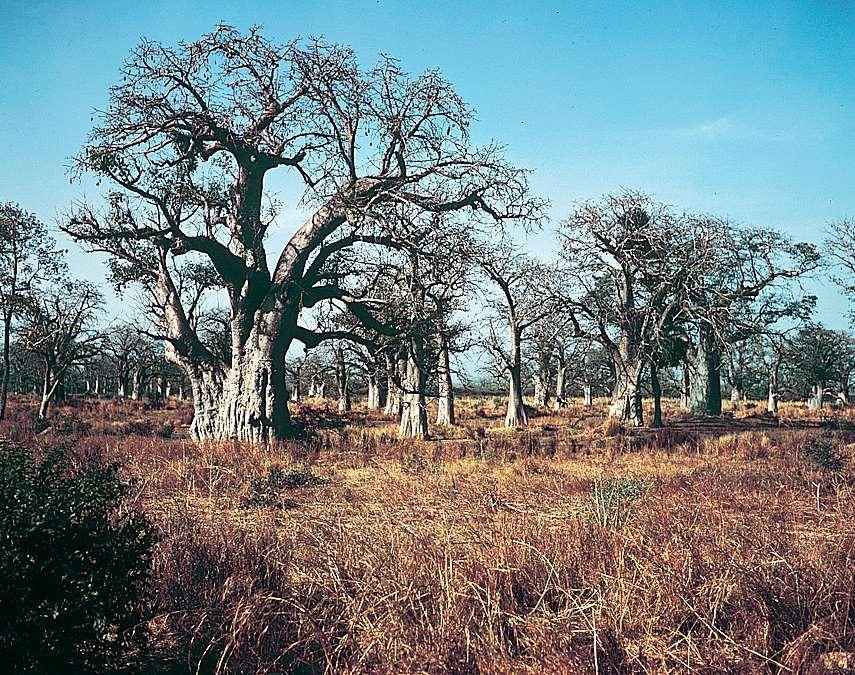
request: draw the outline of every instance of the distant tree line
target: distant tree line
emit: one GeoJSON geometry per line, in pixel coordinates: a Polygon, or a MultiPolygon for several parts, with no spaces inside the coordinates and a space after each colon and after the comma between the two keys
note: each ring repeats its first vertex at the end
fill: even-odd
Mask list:
{"type": "Polygon", "coordinates": [[[149,397],[192,396],[195,412],[194,437],[268,442],[293,434],[288,400],[336,395],[340,412],[349,410],[355,392],[365,392],[369,407],[399,419],[402,437],[428,436],[428,399],[437,399],[436,425],[456,424],[455,395],[465,378],[460,364],[480,362],[483,376],[507,390],[506,426],[526,426],[529,415],[524,395],[538,408],[563,408],[574,395],[590,406],[596,396],[609,396],[609,414],[624,425],[662,425],[662,396],[678,397],[687,412],[719,416],[725,393],[735,400],[764,397],[773,415],[781,399],[804,399],[817,409],[830,400],[847,405],[853,358],[852,338],[811,321],[815,302],[800,283],[811,275],[834,280],[848,295],[855,295],[855,225],[846,219],[830,225],[828,250],[792,240],[774,228],[742,226],[712,215],[683,212],[639,192],[624,191],[578,204],[555,229],[554,249],[538,260],[524,246],[525,233],[544,227],[546,202],[530,192],[525,171],[507,162],[498,143],[476,146],[469,137],[474,113],[436,71],[411,77],[390,57],[364,69],[349,48],[320,41],[274,43],[259,33],[220,26],[197,41],[173,47],[144,40],[129,56],[90,137],[75,161],[75,172],[94,175],[110,187],[102,204],[75,203],[62,218],[59,227],[87,250],[107,254],[110,281],[123,298],[138,292],[139,320],[111,326],[105,321],[102,296],[92,284],[72,279],[47,229],[32,215],[10,202],[0,212],[0,303],[4,332],[1,417],[8,390],[39,393],[41,416],[68,389],[95,396],[149,397]],[[267,183],[274,174],[301,186],[308,217],[275,256],[268,250],[269,232],[280,206],[267,183]],[[654,400],[652,419],[644,419],[644,397],[654,400]]]}

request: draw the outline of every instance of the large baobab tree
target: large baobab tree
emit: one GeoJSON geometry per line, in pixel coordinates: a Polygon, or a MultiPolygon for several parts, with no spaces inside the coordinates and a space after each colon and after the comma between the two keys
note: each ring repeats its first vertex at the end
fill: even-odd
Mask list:
{"type": "Polygon", "coordinates": [[[264,38],[257,28],[244,33],[222,25],[199,40],[175,48],[144,40],[124,64],[121,82],[111,90],[110,101],[79,158],[78,166],[112,183],[118,194],[104,213],[87,206],[76,208],[64,227],[77,241],[127,262],[148,280],[163,310],[159,320],[170,358],[184,366],[194,391],[195,437],[264,441],[288,436],[291,429],[285,383],[285,355],[295,338],[313,347],[322,338],[299,323],[304,302],[336,298],[363,321],[370,322],[370,309],[324,273],[333,254],[358,243],[395,244],[399,232],[387,212],[403,204],[417,213],[447,213],[465,209],[487,214],[497,221],[535,216],[540,205],[529,197],[524,172],[507,165],[496,146],[476,148],[469,141],[470,111],[450,85],[434,70],[414,78],[406,75],[395,60],[385,58],[368,70],[359,67],[351,49],[321,42],[276,44],[264,38]],[[229,298],[232,362],[226,365],[198,338],[173,277],[171,260],[181,256],[209,261],[229,298]],[[265,241],[272,218],[266,203],[268,178],[275,173],[291,175],[305,186],[301,203],[310,213],[270,264],[265,241]]]}
{"type": "Polygon", "coordinates": [[[641,380],[644,369],[667,333],[685,310],[685,287],[708,255],[712,244],[707,238],[699,236],[693,221],[638,193],[624,192],[606,197],[599,202],[580,204],[561,229],[564,270],[576,292],[563,299],[581,334],[602,344],[611,358],[615,381],[609,415],[637,427],[643,423],[641,400],[641,380]]]}
{"type": "Polygon", "coordinates": [[[40,418],[45,418],[51,403],[66,374],[71,368],[87,363],[102,351],[102,338],[94,325],[102,304],[101,295],[95,287],[86,282],[66,281],[41,291],[27,302],[24,324],[21,333],[21,344],[28,351],[39,357],[43,370],[42,397],[38,413],[40,418]]]}
{"type": "Polygon", "coordinates": [[[11,370],[11,338],[13,321],[19,317],[39,285],[47,279],[57,277],[64,267],[61,255],[43,223],[34,215],[23,210],[17,204],[5,203],[0,206],[0,320],[2,324],[2,361],[0,377],[0,421],[5,417],[11,370]]]}
{"type": "Polygon", "coordinates": [[[716,244],[712,256],[707,257],[704,267],[687,283],[688,299],[684,315],[687,334],[693,344],[687,353],[689,382],[688,407],[695,413],[713,415],[721,414],[721,375],[724,353],[729,346],[759,334],[769,333],[777,322],[787,318],[805,319],[812,309],[815,298],[801,294],[798,285],[793,282],[817,268],[820,262],[819,255],[814,245],[793,242],[779,231],[766,228],[740,228],[719,219],[705,217],[698,220],[700,226],[716,244]]]}

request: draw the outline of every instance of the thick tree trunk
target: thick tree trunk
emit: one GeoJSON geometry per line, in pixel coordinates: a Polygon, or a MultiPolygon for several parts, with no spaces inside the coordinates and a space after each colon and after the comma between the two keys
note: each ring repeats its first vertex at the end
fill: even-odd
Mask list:
{"type": "Polygon", "coordinates": [[[402,397],[401,389],[398,383],[404,377],[402,363],[398,353],[391,354],[387,352],[385,354],[387,373],[387,396],[384,414],[399,418],[402,411],[402,397]]]}
{"type": "Polygon", "coordinates": [[[840,391],[838,395],[838,400],[841,405],[847,406],[849,403],[849,389],[850,373],[846,372],[841,376],[840,383],[840,391]]]}
{"type": "Polygon", "coordinates": [[[243,349],[235,349],[232,358],[232,367],[226,370],[217,365],[183,363],[193,391],[195,413],[191,431],[195,439],[230,440],[253,443],[267,443],[292,436],[293,430],[287,405],[288,396],[285,377],[284,358],[287,348],[280,339],[270,337],[263,331],[253,329],[243,349]]]}
{"type": "Polygon", "coordinates": [[[336,381],[339,395],[338,406],[338,412],[343,413],[351,410],[351,400],[349,388],[349,376],[343,350],[340,346],[335,349],[336,367],[336,381]]]}
{"type": "Polygon", "coordinates": [[[377,410],[381,408],[379,383],[378,380],[378,374],[375,372],[369,372],[367,376],[367,408],[370,410],[377,410]]]}
{"type": "Polygon", "coordinates": [[[552,406],[556,409],[560,409],[567,406],[567,368],[565,364],[560,361],[556,374],[556,380],[555,399],[552,406]]]}
{"type": "Polygon", "coordinates": [[[534,402],[536,407],[543,408],[548,406],[550,402],[551,394],[550,388],[551,384],[551,376],[550,365],[548,359],[541,357],[539,360],[537,371],[534,378],[534,402]]]}
{"type": "Polygon", "coordinates": [[[427,405],[425,391],[425,376],[423,364],[423,348],[420,338],[416,337],[410,339],[410,345],[404,367],[401,419],[399,430],[399,438],[429,438],[428,427],[427,405]]]}
{"type": "Polygon", "coordinates": [[[643,412],[641,405],[639,379],[640,374],[636,374],[636,369],[634,365],[629,372],[622,373],[619,369],[609,409],[609,416],[616,418],[622,422],[637,427],[643,426],[643,412]]]}
{"type": "Polygon", "coordinates": [[[436,421],[437,425],[447,425],[452,426],[456,424],[455,403],[454,399],[453,384],[451,376],[450,359],[447,338],[445,334],[440,331],[439,338],[439,359],[437,376],[438,380],[438,404],[436,421]]]}
{"type": "Polygon", "coordinates": [[[623,424],[627,424],[638,427],[643,425],[643,412],[641,404],[641,378],[644,367],[644,361],[637,348],[625,336],[616,349],[612,352],[611,357],[615,379],[615,384],[609,409],[609,416],[616,418],[623,424]]]}
{"type": "Polygon", "coordinates": [[[140,369],[134,369],[132,376],[131,391],[131,400],[137,401],[141,399],[142,395],[143,376],[140,369]]]}
{"type": "Polygon", "coordinates": [[[528,419],[523,400],[523,396],[521,372],[521,333],[515,327],[511,327],[510,334],[511,338],[510,357],[508,367],[509,391],[505,424],[506,428],[514,428],[528,425],[528,419]]]}
{"type": "Polygon", "coordinates": [[[810,396],[807,401],[807,404],[810,409],[817,410],[822,410],[824,401],[825,388],[824,383],[817,383],[812,387],[810,396]]]}
{"type": "Polygon", "coordinates": [[[654,406],[652,423],[651,427],[660,429],[663,425],[662,417],[661,394],[661,385],[658,372],[658,367],[655,365],[650,365],[650,380],[654,406]]]}
{"type": "Polygon", "coordinates": [[[695,414],[716,416],[721,414],[722,407],[721,390],[720,354],[712,336],[707,335],[702,331],[691,363],[690,372],[689,409],[695,414]]]}
{"type": "Polygon", "coordinates": [[[584,382],[583,385],[583,402],[586,407],[591,407],[593,404],[593,390],[592,386],[590,382],[584,382]]]}
{"type": "Polygon", "coordinates": [[[778,397],[777,388],[775,384],[774,385],[770,379],[769,385],[767,401],[767,411],[773,415],[777,415],[778,411],[778,397]]]}

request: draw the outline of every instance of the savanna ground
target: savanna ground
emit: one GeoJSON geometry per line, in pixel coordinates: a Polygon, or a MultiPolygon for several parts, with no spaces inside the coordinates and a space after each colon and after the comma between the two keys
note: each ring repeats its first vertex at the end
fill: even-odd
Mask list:
{"type": "Polygon", "coordinates": [[[248,673],[259,672],[851,672],[855,639],[855,410],[809,411],[800,404],[783,404],[779,421],[762,415],[760,405],[742,405],[714,422],[688,417],[666,402],[666,429],[625,431],[605,421],[605,401],[534,416],[527,431],[502,431],[502,399],[459,400],[460,427],[433,430],[439,441],[397,441],[395,423],[359,408],[342,419],[327,402],[298,405],[296,415],[309,431],[307,438],[273,448],[194,443],[186,437],[192,409],[178,400],[161,407],[132,402],[79,400],[58,409],[46,431],[34,427],[30,401],[18,398],[0,433],[21,441],[62,438],[81,460],[93,456],[121,463],[124,477],[134,483],[135,504],[154,520],[162,536],[153,562],[147,670],[162,672],[248,673]]]}

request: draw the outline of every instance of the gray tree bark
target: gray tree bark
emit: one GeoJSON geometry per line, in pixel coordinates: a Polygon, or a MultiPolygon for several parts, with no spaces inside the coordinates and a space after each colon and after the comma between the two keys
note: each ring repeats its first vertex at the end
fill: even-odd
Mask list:
{"type": "Polygon", "coordinates": [[[690,377],[689,400],[689,408],[694,414],[715,416],[720,415],[722,408],[721,391],[720,354],[713,337],[702,330],[696,347],[691,357],[689,372],[690,377]]]}
{"type": "Polygon", "coordinates": [[[528,419],[523,400],[523,394],[521,372],[521,336],[519,330],[513,326],[509,329],[511,340],[508,367],[509,391],[505,422],[505,427],[514,428],[528,425],[528,419]]]}
{"type": "Polygon", "coordinates": [[[451,375],[450,359],[447,336],[440,330],[439,335],[439,359],[437,377],[438,375],[438,402],[436,424],[452,426],[456,424],[455,404],[453,386],[451,375]]]}
{"type": "Polygon", "coordinates": [[[423,345],[420,337],[411,337],[409,347],[404,364],[404,370],[401,415],[399,431],[399,438],[429,438],[428,426],[427,405],[425,390],[425,373],[423,363],[423,345]]]}

